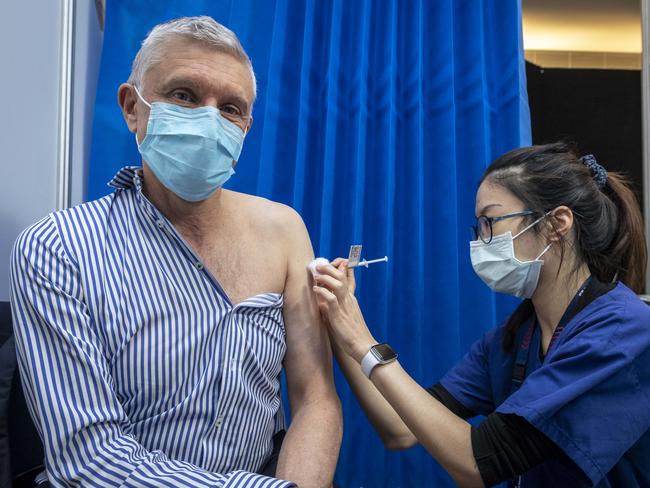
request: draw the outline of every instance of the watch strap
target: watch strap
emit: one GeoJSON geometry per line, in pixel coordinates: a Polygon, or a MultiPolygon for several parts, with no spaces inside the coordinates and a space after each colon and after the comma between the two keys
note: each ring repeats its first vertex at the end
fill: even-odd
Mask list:
{"type": "Polygon", "coordinates": [[[362,359],[361,363],[361,367],[362,371],[367,378],[369,378],[372,371],[376,366],[380,364],[380,360],[373,354],[372,347],[362,359]]]}
{"type": "MultiPolygon", "coordinates": [[[[375,344],[377,345],[372,346],[366,354],[362,359],[361,363],[361,367],[362,371],[366,377],[370,379],[370,375],[376,366],[390,363],[396,360],[397,355],[393,355],[390,359],[381,359],[380,353],[375,353],[375,347],[380,344],[375,344]]],[[[381,345],[387,346],[387,344],[383,344],[381,345]]],[[[392,353],[392,347],[391,350],[392,353]]]]}

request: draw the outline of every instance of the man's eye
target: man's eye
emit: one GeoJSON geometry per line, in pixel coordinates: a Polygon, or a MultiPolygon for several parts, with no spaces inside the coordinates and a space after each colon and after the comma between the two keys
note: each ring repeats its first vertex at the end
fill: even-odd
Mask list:
{"type": "Polygon", "coordinates": [[[242,111],[237,107],[233,105],[226,105],[219,108],[220,111],[227,114],[240,116],[242,115],[242,111]]]}
{"type": "Polygon", "coordinates": [[[172,98],[179,101],[184,102],[193,102],[193,97],[189,93],[182,91],[176,91],[172,93],[172,98]]]}

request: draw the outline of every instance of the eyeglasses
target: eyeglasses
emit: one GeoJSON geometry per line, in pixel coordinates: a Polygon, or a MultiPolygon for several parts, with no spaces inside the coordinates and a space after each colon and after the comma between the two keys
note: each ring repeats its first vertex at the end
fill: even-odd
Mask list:
{"type": "Polygon", "coordinates": [[[493,237],[493,223],[511,218],[531,215],[537,213],[534,211],[528,210],[520,212],[494,217],[489,217],[482,215],[477,218],[477,224],[472,227],[475,241],[479,239],[486,244],[490,243],[493,237]]]}

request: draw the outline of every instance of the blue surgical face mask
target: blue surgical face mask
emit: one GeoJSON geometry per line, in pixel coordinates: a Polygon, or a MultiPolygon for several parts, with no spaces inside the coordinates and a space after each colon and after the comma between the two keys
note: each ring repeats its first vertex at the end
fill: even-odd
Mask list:
{"type": "Polygon", "coordinates": [[[224,118],[216,108],[209,106],[194,108],[187,108],[171,104],[158,102],[148,104],[134,85],[135,92],[150,109],[146,135],[138,149],[144,160],[161,183],[168,189],[184,200],[195,202],[207,199],[234,174],[233,163],[237,161],[241,152],[245,135],[241,128],[224,118]]]}
{"type": "Polygon", "coordinates": [[[531,298],[537,287],[541,270],[544,262],[541,258],[550,248],[550,243],[535,260],[521,261],[516,258],[514,250],[514,240],[528,230],[534,226],[547,216],[549,212],[514,236],[509,232],[493,237],[490,243],[486,244],[479,239],[470,242],[471,261],[475,271],[485,284],[495,291],[512,295],[522,298],[531,298]]]}

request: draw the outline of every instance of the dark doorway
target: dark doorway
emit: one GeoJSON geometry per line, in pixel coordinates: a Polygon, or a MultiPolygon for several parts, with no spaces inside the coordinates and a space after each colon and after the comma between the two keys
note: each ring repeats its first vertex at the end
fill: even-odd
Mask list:
{"type": "Polygon", "coordinates": [[[528,62],[526,67],[533,139],[534,144],[564,140],[575,141],[583,154],[592,153],[608,170],[624,172],[630,179],[642,206],[643,199],[642,167],[641,72],[636,70],[588,69],[571,69],[543,68],[528,62]]]}

